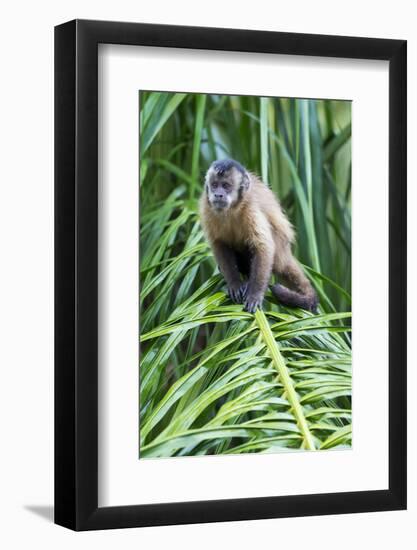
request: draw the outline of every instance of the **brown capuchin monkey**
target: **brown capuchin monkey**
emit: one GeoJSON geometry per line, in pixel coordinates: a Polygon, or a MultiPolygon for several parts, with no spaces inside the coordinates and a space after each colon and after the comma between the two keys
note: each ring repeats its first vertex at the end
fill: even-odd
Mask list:
{"type": "Polygon", "coordinates": [[[212,249],[219,268],[227,283],[229,297],[236,303],[243,303],[246,311],[253,313],[262,306],[263,298],[274,273],[284,284],[276,283],[271,286],[272,292],[279,302],[287,306],[299,307],[316,313],[318,301],[315,291],[291,252],[291,246],[294,241],[294,231],[273,192],[255,175],[249,172],[239,163],[231,159],[214,161],[206,174],[204,190],[200,203],[200,212],[203,229],[212,249]]]}

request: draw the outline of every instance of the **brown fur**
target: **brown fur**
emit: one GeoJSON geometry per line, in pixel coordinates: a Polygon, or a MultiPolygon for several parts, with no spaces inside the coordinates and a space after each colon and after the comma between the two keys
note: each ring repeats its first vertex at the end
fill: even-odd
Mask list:
{"type": "MultiPolygon", "coordinates": [[[[203,229],[230,290],[237,293],[236,301],[240,301],[237,287],[243,286],[236,268],[239,264],[237,256],[249,254],[251,262],[249,280],[241,290],[240,298],[249,297],[250,304],[244,299],[245,306],[250,310],[260,306],[265,291],[270,281],[272,273],[280,277],[291,290],[279,284],[273,285],[271,289],[276,297],[286,305],[293,305],[314,311],[317,304],[316,295],[310,283],[292,254],[291,247],[295,237],[293,228],[272,191],[254,174],[245,172],[249,179],[249,184],[227,209],[214,209],[208,198],[208,181],[217,176],[211,167],[207,175],[205,189],[200,202],[200,213],[203,229]]],[[[239,187],[240,172],[235,169],[228,171],[235,186],[239,187]]]]}

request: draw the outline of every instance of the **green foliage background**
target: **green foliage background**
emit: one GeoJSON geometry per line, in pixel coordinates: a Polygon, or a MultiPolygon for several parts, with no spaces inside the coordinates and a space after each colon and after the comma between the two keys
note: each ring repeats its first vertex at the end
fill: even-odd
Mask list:
{"type": "Polygon", "coordinates": [[[322,449],[351,446],[351,347],[350,336],[351,296],[351,103],[344,101],[149,92],[140,92],[140,324],[141,331],[140,392],[140,458],[153,457],[281,451],[291,449],[322,449]],[[319,315],[278,305],[268,292],[262,310],[252,316],[226,298],[224,284],[202,233],[198,217],[198,203],[205,171],[214,159],[232,157],[259,174],[275,191],[297,231],[296,253],[320,296],[319,315]]]}

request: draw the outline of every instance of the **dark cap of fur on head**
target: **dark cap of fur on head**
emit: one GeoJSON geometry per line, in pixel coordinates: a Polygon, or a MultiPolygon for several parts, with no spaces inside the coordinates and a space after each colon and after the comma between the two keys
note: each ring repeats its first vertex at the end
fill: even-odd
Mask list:
{"type": "Polygon", "coordinates": [[[222,160],[217,160],[212,163],[211,167],[215,170],[217,174],[221,176],[230,171],[233,167],[237,169],[240,173],[245,174],[245,168],[238,162],[232,159],[224,159],[222,160]]]}

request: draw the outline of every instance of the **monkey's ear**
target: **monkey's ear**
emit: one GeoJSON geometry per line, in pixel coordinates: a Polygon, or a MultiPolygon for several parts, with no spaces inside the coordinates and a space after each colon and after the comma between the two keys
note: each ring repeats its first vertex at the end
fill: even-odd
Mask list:
{"type": "Polygon", "coordinates": [[[205,185],[208,186],[210,182],[211,174],[212,176],[213,170],[211,166],[210,166],[205,176],[204,181],[205,185]]]}
{"type": "Polygon", "coordinates": [[[250,177],[248,173],[248,172],[245,171],[242,177],[242,181],[241,186],[243,187],[245,191],[248,190],[250,183],[250,177]]]}

